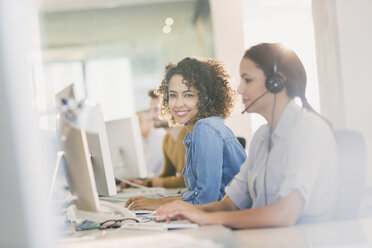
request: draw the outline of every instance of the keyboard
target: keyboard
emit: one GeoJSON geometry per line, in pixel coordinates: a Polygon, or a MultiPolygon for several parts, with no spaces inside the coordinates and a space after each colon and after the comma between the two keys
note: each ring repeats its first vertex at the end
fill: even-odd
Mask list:
{"type": "Polygon", "coordinates": [[[130,188],[124,189],[120,192],[119,192],[113,197],[118,198],[128,198],[140,196],[148,197],[152,198],[151,197],[155,198],[156,197],[164,197],[166,192],[165,188],[157,188],[153,187],[155,188],[130,188]]]}
{"type": "Polygon", "coordinates": [[[151,222],[147,222],[145,223],[128,223],[121,227],[123,228],[122,229],[142,230],[157,231],[166,231],[170,230],[187,229],[192,229],[197,228],[200,226],[198,224],[190,223],[163,223],[151,222]]]}
{"type": "Polygon", "coordinates": [[[156,211],[150,210],[133,210],[133,211],[137,216],[140,215],[156,215],[156,211]]]}

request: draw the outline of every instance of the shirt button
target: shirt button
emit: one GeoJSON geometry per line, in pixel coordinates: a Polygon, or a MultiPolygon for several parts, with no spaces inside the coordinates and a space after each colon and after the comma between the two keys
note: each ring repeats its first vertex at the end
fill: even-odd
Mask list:
{"type": "Polygon", "coordinates": [[[198,192],[195,192],[195,195],[198,195],[198,192]]]}

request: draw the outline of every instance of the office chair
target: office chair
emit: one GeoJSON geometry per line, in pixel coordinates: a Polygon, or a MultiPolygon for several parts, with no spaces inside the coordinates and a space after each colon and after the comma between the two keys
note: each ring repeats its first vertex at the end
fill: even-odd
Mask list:
{"type": "Polygon", "coordinates": [[[334,133],[338,149],[339,157],[339,169],[340,173],[339,190],[335,214],[335,220],[342,220],[358,218],[359,214],[360,206],[364,191],[364,186],[366,174],[367,161],[366,156],[366,146],[362,135],[356,131],[348,130],[336,130],[334,133]]]}
{"type": "Polygon", "coordinates": [[[237,138],[239,142],[245,150],[246,147],[246,141],[244,137],[237,137],[237,138]]]}

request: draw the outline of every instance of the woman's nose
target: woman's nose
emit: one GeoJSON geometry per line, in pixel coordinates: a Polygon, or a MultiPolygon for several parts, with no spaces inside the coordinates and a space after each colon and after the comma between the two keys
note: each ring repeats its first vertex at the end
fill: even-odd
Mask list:
{"type": "Polygon", "coordinates": [[[238,84],[237,92],[238,94],[243,95],[244,91],[244,86],[243,82],[240,82],[239,86],[238,84]]]}
{"type": "Polygon", "coordinates": [[[178,107],[183,105],[183,102],[182,97],[177,97],[175,106],[177,106],[178,107]]]}

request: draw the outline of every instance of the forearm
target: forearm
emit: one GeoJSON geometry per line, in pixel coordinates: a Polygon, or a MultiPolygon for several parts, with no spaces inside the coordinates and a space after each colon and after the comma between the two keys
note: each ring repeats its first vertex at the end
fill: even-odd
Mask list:
{"type": "Polygon", "coordinates": [[[171,202],[175,200],[181,200],[181,195],[177,195],[175,196],[170,196],[159,198],[160,199],[166,203],[171,202]]]}
{"type": "Polygon", "coordinates": [[[215,222],[210,224],[221,224],[229,227],[241,229],[249,228],[272,227],[290,226],[296,223],[303,207],[303,200],[299,192],[295,190],[294,192],[273,204],[267,206],[251,209],[242,210],[238,211],[210,213],[209,218],[215,222]]]}
{"type": "Polygon", "coordinates": [[[206,204],[200,205],[196,205],[197,207],[198,208],[204,211],[209,212],[227,211],[231,211],[236,210],[238,209],[228,196],[227,195],[220,201],[213,202],[206,204]]]}
{"type": "Polygon", "coordinates": [[[181,176],[174,176],[164,177],[164,181],[163,183],[165,188],[170,188],[185,187],[185,185],[183,175],[179,175],[181,176]]]}
{"type": "Polygon", "coordinates": [[[271,227],[287,226],[292,225],[279,215],[271,214],[270,211],[267,211],[270,206],[265,207],[252,209],[242,210],[227,212],[219,212],[211,213],[210,219],[214,221],[210,224],[220,224],[228,227],[240,229],[254,228],[271,227]]]}

